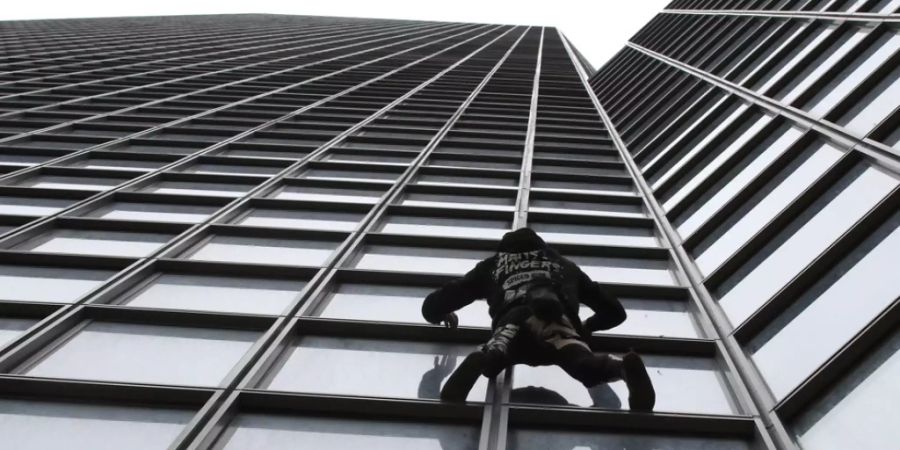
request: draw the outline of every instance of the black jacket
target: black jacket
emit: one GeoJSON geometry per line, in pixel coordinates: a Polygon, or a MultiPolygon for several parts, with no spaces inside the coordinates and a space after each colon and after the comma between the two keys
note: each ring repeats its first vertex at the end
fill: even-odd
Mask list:
{"type": "Polygon", "coordinates": [[[597,283],[592,281],[576,264],[563,257],[549,246],[533,231],[526,227],[506,234],[501,241],[496,254],[480,262],[463,277],[452,281],[427,296],[422,307],[423,317],[430,323],[439,324],[446,315],[463,307],[480,298],[485,298],[489,305],[489,313],[495,322],[515,303],[510,301],[517,297],[516,288],[522,286],[522,281],[529,282],[536,279],[550,278],[557,288],[566,314],[579,333],[584,334],[578,314],[580,303],[585,304],[596,313],[585,322],[589,331],[610,329],[622,323],[627,316],[620,302],[597,283]]]}

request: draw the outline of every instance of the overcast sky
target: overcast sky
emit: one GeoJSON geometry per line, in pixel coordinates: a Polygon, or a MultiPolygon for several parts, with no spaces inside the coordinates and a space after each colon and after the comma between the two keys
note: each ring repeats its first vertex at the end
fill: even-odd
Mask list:
{"type": "Polygon", "coordinates": [[[669,0],[418,0],[199,0],[7,0],[0,11],[0,20],[25,19],[126,16],[233,13],[262,13],[408,19],[554,26],[558,27],[595,66],[599,67],[620,49],[627,39],[666,5],[669,0]]]}

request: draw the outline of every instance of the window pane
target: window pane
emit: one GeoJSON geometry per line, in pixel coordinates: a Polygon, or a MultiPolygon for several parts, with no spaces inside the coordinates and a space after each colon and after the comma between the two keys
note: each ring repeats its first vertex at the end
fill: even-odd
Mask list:
{"type": "Polygon", "coordinates": [[[413,272],[423,272],[462,275],[474,268],[477,263],[491,255],[492,252],[464,249],[430,248],[409,247],[378,245],[372,245],[365,247],[357,258],[353,267],[362,269],[413,272]]]}
{"type": "Polygon", "coordinates": [[[599,167],[585,164],[575,165],[571,163],[563,163],[556,161],[542,161],[539,159],[534,161],[533,168],[534,172],[539,172],[561,174],[572,175],[570,174],[591,175],[602,175],[627,176],[624,166],[620,168],[615,168],[599,167]]]}
{"type": "Polygon", "coordinates": [[[238,450],[299,449],[303,448],[321,450],[369,449],[375,450],[465,450],[477,447],[480,430],[475,427],[413,423],[407,422],[368,421],[294,416],[281,416],[257,414],[240,414],[230,425],[230,429],[224,433],[228,440],[221,448],[238,450]]]}
{"type": "Polygon", "coordinates": [[[353,231],[363,217],[363,213],[336,212],[312,210],[296,210],[253,208],[233,222],[243,225],[254,226],[299,229],[318,229],[340,231],[353,231]]]}
{"type": "Polygon", "coordinates": [[[364,162],[372,164],[409,164],[418,154],[414,152],[402,154],[389,155],[362,153],[350,153],[346,152],[341,152],[329,153],[322,158],[322,161],[345,162],[364,162]]]}
{"type": "Polygon", "coordinates": [[[595,281],[617,283],[656,284],[661,285],[673,285],[677,284],[669,262],[665,260],[635,259],[572,255],[567,257],[579,265],[588,276],[595,281]]]}
{"type": "Polygon", "coordinates": [[[831,45],[828,49],[802,72],[787,86],[780,91],[775,97],[787,104],[791,103],[811,85],[845,56],[871,31],[870,29],[854,27],[852,30],[845,31],[835,43],[831,45]]]}
{"type": "MultiPolygon", "coordinates": [[[[366,396],[437,399],[443,383],[467,354],[475,350],[475,345],[453,345],[415,341],[369,340],[313,336],[305,336],[289,351],[283,364],[265,388],[275,390],[366,396]],[[366,370],[347,370],[354,367],[366,370]]],[[[470,401],[484,401],[488,379],[481,377],[467,398],[470,401]]]]}
{"type": "MultiPolygon", "coordinates": [[[[424,324],[425,320],[422,316],[421,309],[424,298],[435,288],[406,286],[346,283],[338,285],[336,289],[327,295],[323,302],[324,306],[318,316],[341,319],[401,322],[424,324]]],[[[478,300],[456,312],[461,326],[490,327],[491,319],[488,314],[488,307],[486,301],[478,300]]]]}
{"type": "Polygon", "coordinates": [[[627,204],[608,202],[598,199],[568,200],[536,198],[532,197],[528,211],[533,212],[565,213],[580,214],[594,214],[610,216],[637,217],[645,217],[642,204],[638,203],[632,204],[627,204]]]}
{"type": "Polygon", "coordinates": [[[61,210],[78,201],[74,199],[57,199],[51,198],[29,197],[0,196],[0,210],[3,214],[16,215],[41,216],[51,214],[61,210]]]}
{"type": "Polygon", "coordinates": [[[680,234],[685,237],[689,236],[706,221],[727,202],[777,158],[785,152],[804,133],[800,128],[785,126],[771,134],[770,138],[755,146],[747,156],[706,194],[694,201],[694,207],[690,207],[682,214],[676,218],[675,223],[680,234]]]}
{"type": "Polygon", "coordinates": [[[284,168],[276,166],[260,166],[240,165],[226,164],[204,163],[198,163],[185,168],[181,171],[189,173],[214,174],[229,174],[252,175],[273,175],[281,171],[284,168]]]}
{"type": "MultiPolygon", "coordinates": [[[[631,298],[619,298],[628,315],[624,323],[610,330],[596,333],[624,334],[629,335],[681,337],[696,338],[700,337],[697,327],[691,317],[687,301],[631,298]]],[[[593,311],[586,306],[582,305],[579,314],[583,321],[593,315],[593,311]]]]}
{"type": "Polygon", "coordinates": [[[64,164],[68,167],[77,167],[93,169],[133,170],[143,172],[150,171],[169,164],[171,161],[140,160],[105,158],[96,158],[92,157],[75,161],[64,164]]]}
{"type": "Polygon", "coordinates": [[[865,136],[895,110],[900,104],[900,68],[896,66],[893,71],[867,93],[859,98],[855,105],[836,121],[837,123],[860,136],[865,136]]]}
{"type": "Polygon", "coordinates": [[[571,432],[539,430],[519,430],[513,429],[509,434],[508,450],[543,450],[547,449],[564,450],[604,450],[608,449],[637,450],[665,449],[672,450],[748,450],[751,448],[745,442],[733,439],[719,439],[666,435],[608,433],[601,430],[594,432],[571,432]]]}
{"type": "Polygon", "coordinates": [[[495,187],[499,186],[514,187],[518,185],[518,179],[483,176],[461,175],[445,175],[425,174],[419,176],[414,183],[425,185],[451,185],[470,186],[495,187]]]}
{"type": "Polygon", "coordinates": [[[298,297],[305,285],[304,281],[269,280],[254,278],[219,277],[195,275],[163,274],[154,278],[150,283],[143,285],[135,292],[129,295],[125,302],[128,306],[154,308],[198,310],[253,314],[280,314],[292,301],[298,297]]]}
{"type": "Polygon", "coordinates": [[[826,172],[843,154],[839,149],[823,142],[806,151],[789,164],[777,177],[765,186],[730,220],[722,226],[726,228],[720,233],[714,233],[698,248],[695,260],[700,270],[705,274],[709,274],[721,264],[810,185],[817,178],[826,172]]]}
{"type": "Polygon", "coordinates": [[[125,182],[128,178],[112,178],[60,176],[50,175],[38,175],[26,179],[16,183],[17,186],[42,188],[103,191],[125,182]]]}
{"type": "Polygon", "coordinates": [[[803,40],[792,40],[791,45],[786,49],[790,51],[786,56],[781,57],[777,64],[769,68],[754,84],[753,89],[760,93],[764,93],[774,84],[780,80],[787,74],[804,58],[812,51],[816,50],[826,38],[830,37],[837,25],[818,24],[814,22],[809,25],[811,31],[804,36],[800,36],[803,40]]]}
{"type": "Polygon", "coordinates": [[[405,194],[400,201],[401,205],[422,206],[452,208],[477,209],[502,210],[512,210],[515,203],[515,196],[505,197],[479,196],[469,195],[441,194],[419,193],[413,192],[405,194]]]}
{"type": "MultiPolygon", "coordinates": [[[[732,403],[725,378],[713,359],[674,356],[642,355],[656,391],[656,403],[654,411],[723,414],[737,413],[732,403]]],[[[623,381],[599,385],[588,389],[557,366],[544,366],[536,367],[516,365],[513,380],[512,402],[569,405],[615,409],[628,409],[628,390],[623,381]]]]}
{"type": "Polygon", "coordinates": [[[858,51],[857,59],[852,62],[829,84],[821,88],[818,94],[802,107],[812,115],[819,117],[823,116],[830,110],[855,87],[871,74],[879,65],[888,60],[891,54],[900,49],[900,35],[889,32],[881,36],[864,51],[858,51]]]}
{"type": "Polygon", "coordinates": [[[213,386],[218,385],[259,336],[260,332],[163,326],[92,321],[38,362],[25,370],[25,374],[33,376],[144,383],[213,386]]]}
{"type": "Polygon", "coordinates": [[[373,181],[393,180],[399,177],[401,173],[342,169],[323,169],[310,169],[305,171],[299,175],[300,178],[311,179],[338,180],[373,181]]]}
{"type": "Polygon", "coordinates": [[[107,231],[97,231],[66,229],[56,229],[30,239],[14,247],[16,249],[43,252],[134,257],[140,257],[148,255],[171,239],[173,235],[150,233],[138,233],[107,231]]]}
{"type": "Polygon", "coordinates": [[[240,197],[252,189],[254,185],[238,184],[214,183],[192,182],[168,181],[160,181],[139,189],[141,192],[148,192],[166,194],[197,195],[202,196],[225,197],[240,197]]]}
{"type": "Polygon", "coordinates": [[[651,228],[624,227],[600,225],[564,224],[547,222],[547,223],[534,222],[528,225],[537,232],[543,239],[549,243],[593,244],[606,245],[637,246],[645,247],[650,246],[659,246],[659,242],[651,228]]]}
{"type": "Polygon", "coordinates": [[[579,181],[551,180],[534,177],[532,184],[533,189],[540,191],[573,192],[589,192],[599,194],[614,194],[626,192],[634,192],[634,188],[628,184],[614,184],[597,182],[579,181]]]}
{"type": "Polygon", "coordinates": [[[26,330],[38,322],[33,319],[11,318],[4,318],[0,317],[0,347],[2,347],[20,335],[26,330]]]}
{"type": "Polygon", "coordinates": [[[86,214],[85,216],[109,219],[130,220],[140,220],[170,222],[197,223],[202,221],[220,208],[216,206],[190,205],[156,203],[129,202],[114,202],[102,206],[86,214]]]}
{"type": "Polygon", "coordinates": [[[39,302],[57,302],[64,303],[73,302],[100,285],[115,273],[111,271],[80,269],[75,269],[56,267],[22,266],[0,265],[0,299],[9,300],[39,302]]]}
{"type": "Polygon", "coordinates": [[[379,228],[380,232],[391,233],[436,236],[444,236],[482,238],[499,239],[511,226],[511,220],[476,219],[464,218],[434,217],[402,215],[390,215],[379,228]]]}
{"type": "Polygon", "coordinates": [[[129,406],[100,405],[2,399],[0,403],[0,433],[3,437],[3,447],[20,450],[42,450],[52,448],[64,448],[70,450],[154,450],[166,448],[172,443],[193,416],[193,411],[129,406]]]}
{"type": "Polygon", "coordinates": [[[860,449],[886,449],[895,447],[900,440],[900,427],[896,426],[897,401],[900,397],[900,354],[900,333],[895,333],[877,351],[866,356],[865,360],[844,379],[837,383],[830,392],[812,405],[808,411],[800,416],[792,428],[802,448],[827,450],[860,449]]]}
{"type": "Polygon", "coordinates": [[[490,169],[520,170],[521,166],[521,161],[516,160],[504,161],[491,161],[477,160],[461,159],[438,156],[434,156],[429,159],[428,166],[460,167],[490,169]]]}
{"type": "Polygon", "coordinates": [[[771,116],[755,116],[757,119],[751,123],[747,123],[733,133],[725,137],[723,142],[711,150],[708,155],[697,161],[697,166],[680,176],[667,198],[663,202],[662,206],[668,211],[675,205],[679,203],[703,182],[711,176],[713,172],[723,165],[736,154],[744,149],[744,144],[759,133],[762,128],[771,122],[771,116]]]}
{"type": "Polygon", "coordinates": [[[734,325],[741,323],[796,275],[884,197],[899,184],[897,180],[875,168],[861,165],[843,178],[824,195],[799,216],[748,263],[749,268],[738,272],[719,289],[719,303],[734,325]]]}
{"type": "Polygon", "coordinates": [[[275,239],[217,235],[202,243],[186,253],[186,259],[208,261],[219,261],[249,263],[309,266],[322,265],[337,247],[339,243],[334,241],[324,241],[275,239]]]}
{"type": "Polygon", "coordinates": [[[791,307],[763,331],[748,347],[757,366],[778,398],[784,397],[878,315],[900,295],[900,287],[896,282],[896,258],[900,251],[900,214],[895,214],[893,218],[848,255],[820,281],[797,299],[791,307]],[[860,298],[850,308],[847,302],[860,298]]]}
{"type": "Polygon", "coordinates": [[[270,196],[277,199],[301,200],[331,202],[348,203],[357,203],[374,204],[385,192],[381,190],[342,188],[335,188],[308,186],[285,186],[270,196]]]}

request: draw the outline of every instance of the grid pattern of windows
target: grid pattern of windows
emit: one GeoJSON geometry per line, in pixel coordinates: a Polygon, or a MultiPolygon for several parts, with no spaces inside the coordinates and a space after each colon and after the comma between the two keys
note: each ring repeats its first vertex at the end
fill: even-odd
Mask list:
{"type": "Polygon", "coordinates": [[[675,248],[678,262],[749,391],[753,403],[777,448],[883,448],[897,439],[895,426],[866,418],[900,399],[898,391],[884,383],[896,371],[897,329],[900,324],[900,292],[896,284],[900,197],[900,2],[889,0],[674,1],[634,36],[589,82],[599,107],[667,240],[675,248]]]}
{"type": "MultiPolygon", "coordinates": [[[[678,0],[637,34],[627,47],[596,73],[557,29],[546,27],[256,15],[0,22],[0,259],[0,433],[18,448],[295,448],[298,442],[316,449],[383,448],[501,449],[644,447],[745,449],[811,447],[827,442],[824,419],[852,430],[861,404],[881,402],[873,387],[888,388],[895,365],[898,292],[890,279],[898,246],[897,22],[894,1],[700,2],[678,0]],[[477,383],[465,404],[440,403],[439,389],[466,354],[491,336],[485,301],[461,309],[459,330],[426,325],[419,313],[423,296],[492,253],[503,232],[529,225],[621,299],[629,317],[624,325],[588,338],[594,351],[620,353],[633,348],[644,355],[659,396],[655,414],[630,414],[623,382],[587,389],[556,367],[517,366],[477,383]],[[866,300],[847,311],[848,296],[866,300]]],[[[895,440],[888,434],[864,437],[875,446],[895,440]]]]}

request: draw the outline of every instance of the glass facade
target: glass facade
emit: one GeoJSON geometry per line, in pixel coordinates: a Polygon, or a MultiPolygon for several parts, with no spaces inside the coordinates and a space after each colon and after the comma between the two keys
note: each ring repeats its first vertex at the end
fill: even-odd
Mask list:
{"type": "Polygon", "coordinates": [[[675,0],[596,72],[560,32],[550,27],[264,15],[89,19],[0,23],[0,266],[0,433],[13,448],[210,448],[561,449],[652,448],[702,449],[885,448],[897,440],[889,419],[898,393],[895,387],[898,311],[894,274],[900,199],[897,1],[718,1],[675,0]],[[465,404],[440,403],[439,390],[466,355],[491,336],[486,302],[479,299],[461,310],[459,331],[425,324],[420,310],[423,297],[493,253],[500,235],[528,225],[623,301],[628,321],[588,338],[595,352],[641,351],[658,391],[657,414],[630,414],[623,382],[586,388],[556,367],[514,366],[493,379],[480,378],[465,404]]]}
{"type": "MultiPolygon", "coordinates": [[[[900,327],[897,284],[892,280],[900,205],[900,152],[896,151],[900,116],[897,75],[897,1],[718,1],[674,0],[590,78],[590,85],[620,141],[624,157],[646,183],[639,192],[649,200],[651,214],[662,222],[663,239],[678,248],[676,261],[696,295],[727,355],[738,367],[752,403],[771,427],[768,433],[777,449],[887,448],[897,439],[893,426],[879,420],[900,398],[900,393],[887,381],[895,371],[896,329],[900,327]]],[[[673,336],[685,335],[684,315],[668,309],[645,313],[673,336]]]]}

